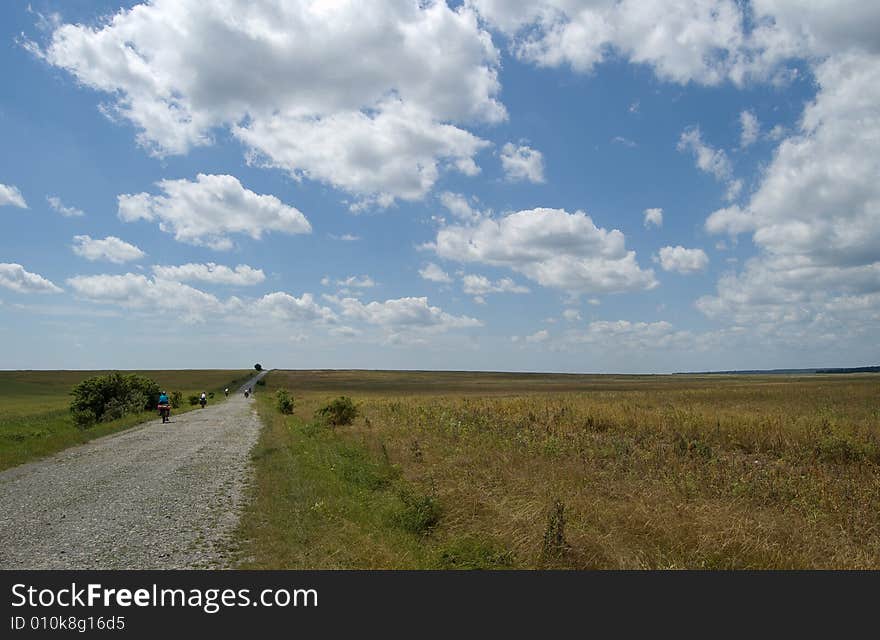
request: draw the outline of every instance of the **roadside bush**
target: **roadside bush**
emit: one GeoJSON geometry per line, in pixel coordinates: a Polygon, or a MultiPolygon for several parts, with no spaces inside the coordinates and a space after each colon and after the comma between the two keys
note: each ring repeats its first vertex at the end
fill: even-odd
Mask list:
{"type": "Polygon", "coordinates": [[[292,414],[294,409],[294,401],[286,390],[280,388],[276,393],[276,405],[280,413],[287,415],[292,414]]]}
{"type": "Polygon", "coordinates": [[[76,385],[71,392],[73,398],[70,409],[75,425],[81,429],[86,429],[97,422],[115,420],[128,414],[153,409],[158,400],[160,388],[156,382],[148,378],[134,374],[126,375],[115,372],[108,374],[89,378],[76,385]]]}
{"type": "Polygon", "coordinates": [[[265,379],[261,379],[256,382],[256,385],[261,386],[266,386],[266,382],[265,379]]]}
{"type": "Polygon", "coordinates": [[[172,408],[180,408],[182,401],[182,392],[178,391],[171,392],[170,401],[172,408]]]}
{"type": "Polygon", "coordinates": [[[439,522],[442,512],[439,503],[433,496],[416,494],[403,489],[398,495],[403,504],[392,516],[393,522],[406,531],[419,535],[428,535],[439,522]]]}
{"type": "Polygon", "coordinates": [[[195,406],[195,405],[199,404],[200,399],[200,395],[191,395],[189,396],[188,397],[188,401],[191,406],[195,406]]]}
{"type": "Polygon", "coordinates": [[[327,405],[317,410],[316,416],[333,426],[350,425],[358,415],[358,410],[351,399],[345,396],[341,396],[331,402],[327,405]]]}

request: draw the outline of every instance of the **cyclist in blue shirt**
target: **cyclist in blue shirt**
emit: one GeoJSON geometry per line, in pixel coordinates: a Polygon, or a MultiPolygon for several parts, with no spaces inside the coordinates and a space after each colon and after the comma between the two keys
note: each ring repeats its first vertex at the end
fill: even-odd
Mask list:
{"type": "Polygon", "coordinates": [[[159,412],[162,418],[163,423],[169,422],[170,418],[170,403],[169,398],[166,392],[162,391],[159,397],[158,406],[159,412]]]}

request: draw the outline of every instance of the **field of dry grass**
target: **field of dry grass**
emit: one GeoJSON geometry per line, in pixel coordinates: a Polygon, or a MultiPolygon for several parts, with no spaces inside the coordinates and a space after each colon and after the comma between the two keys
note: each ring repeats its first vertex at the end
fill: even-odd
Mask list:
{"type": "Polygon", "coordinates": [[[251,515],[261,524],[247,531],[248,566],[318,568],[504,567],[601,568],[880,568],[880,375],[772,376],[534,376],[499,374],[368,372],[272,372],[268,377],[268,390],[287,388],[298,403],[293,417],[278,415],[269,393],[262,393],[260,408],[268,423],[257,451],[258,481],[251,515]],[[314,410],[339,394],[353,396],[361,414],[352,426],[330,428],[314,422],[314,410]]]}

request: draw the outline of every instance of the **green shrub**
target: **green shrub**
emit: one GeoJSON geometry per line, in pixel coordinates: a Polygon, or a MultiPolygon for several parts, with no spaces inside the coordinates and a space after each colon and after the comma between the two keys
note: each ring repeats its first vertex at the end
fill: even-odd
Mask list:
{"type": "Polygon", "coordinates": [[[85,429],[91,426],[97,422],[97,418],[94,412],[88,409],[77,410],[71,409],[73,421],[76,427],[80,429],[85,429]]]}
{"type": "Polygon", "coordinates": [[[261,386],[266,386],[266,382],[265,379],[261,379],[256,382],[256,385],[261,386]]]}
{"type": "Polygon", "coordinates": [[[316,416],[333,426],[347,425],[351,424],[358,415],[358,410],[351,399],[345,396],[341,396],[331,402],[327,405],[317,410],[316,416]]]}
{"type": "Polygon", "coordinates": [[[430,495],[419,495],[403,489],[398,495],[403,505],[393,513],[392,520],[395,524],[406,531],[419,535],[427,535],[439,522],[442,512],[441,508],[436,498],[430,495]]]}
{"type": "Polygon", "coordinates": [[[195,406],[195,405],[199,404],[200,399],[200,395],[191,395],[189,396],[188,397],[188,401],[191,406],[195,406]]]}
{"type": "Polygon", "coordinates": [[[153,409],[158,401],[160,387],[154,380],[134,374],[124,375],[117,372],[89,378],[76,385],[71,392],[73,396],[70,408],[74,423],[79,429],[85,429],[100,421],[108,421],[120,418],[128,414],[153,409]]]}
{"type": "Polygon", "coordinates": [[[182,393],[179,391],[175,391],[171,393],[170,399],[170,403],[173,409],[180,408],[182,401],[182,393]]]}
{"type": "Polygon", "coordinates": [[[280,388],[276,393],[276,405],[280,413],[287,415],[293,414],[294,409],[294,401],[286,390],[280,388]]]}

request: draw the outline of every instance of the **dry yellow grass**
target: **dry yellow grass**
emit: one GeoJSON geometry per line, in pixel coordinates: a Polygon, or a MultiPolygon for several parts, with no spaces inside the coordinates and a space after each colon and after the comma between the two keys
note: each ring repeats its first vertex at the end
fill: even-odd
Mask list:
{"type": "MultiPolygon", "coordinates": [[[[503,565],[522,567],[604,568],[880,568],[880,377],[875,375],[765,376],[562,377],[542,380],[520,376],[461,374],[340,373],[272,372],[268,389],[286,387],[299,402],[294,418],[270,417],[285,428],[277,432],[278,446],[306,452],[311,446],[307,428],[315,409],[336,395],[352,395],[362,414],[351,427],[338,427],[320,443],[328,452],[334,447],[358,447],[372,460],[387,460],[399,475],[390,486],[357,498],[369,502],[383,491],[383,501],[402,489],[437,500],[443,515],[428,535],[388,539],[393,527],[378,529],[342,512],[314,520],[327,537],[354,527],[338,543],[346,549],[343,563],[314,552],[306,562],[296,562],[297,547],[281,547],[254,566],[293,562],[299,566],[451,566],[460,555],[466,566],[503,565]],[[357,544],[379,538],[383,551],[379,561],[363,562],[357,544]]],[[[330,473],[319,478],[309,499],[320,495],[322,482],[337,481],[330,473]]],[[[341,483],[328,496],[329,512],[346,485],[341,483]]],[[[293,465],[283,471],[295,479],[298,471],[293,465]]],[[[266,401],[261,407],[268,416],[273,407],[266,401]]]]}

